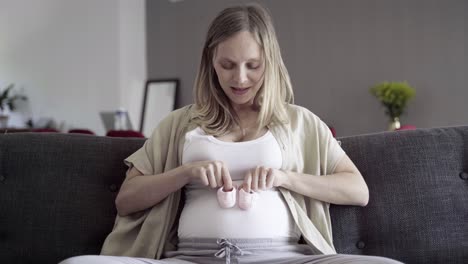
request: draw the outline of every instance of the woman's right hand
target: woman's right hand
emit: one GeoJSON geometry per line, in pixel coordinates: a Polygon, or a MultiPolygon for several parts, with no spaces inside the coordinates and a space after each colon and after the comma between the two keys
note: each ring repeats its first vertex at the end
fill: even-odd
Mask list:
{"type": "Polygon", "coordinates": [[[229,191],[232,190],[233,186],[232,180],[228,169],[225,163],[221,161],[198,161],[189,163],[183,165],[186,170],[187,181],[191,183],[199,183],[212,188],[217,188],[223,186],[225,191],[229,191]]]}
{"type": "Polygon", "coordinates": [[[123,216],[146,209],[158,203],[172,193],[180,189],[189,182],[197,182],[209,187],[214,188],[224,186],[224,191],[230,191],[234,187],[228,170],[225,164],[220,161],[200,161],[198,162],[188,163],[176,168],[157,175],[144,175],[134,167],[131,169],[121,187],[116,199],[116,205],[119,215],[123,216]]]}

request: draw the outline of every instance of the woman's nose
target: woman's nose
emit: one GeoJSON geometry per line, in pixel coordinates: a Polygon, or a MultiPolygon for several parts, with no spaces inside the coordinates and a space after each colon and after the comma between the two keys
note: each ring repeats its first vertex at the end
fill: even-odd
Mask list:
{"type": "Polygon", "coordinates": [[[235,72],[234,80],[236,83],[241,85],[247,83],[248,79],[247,72],[245,68],[241,67],[235,72]]]}

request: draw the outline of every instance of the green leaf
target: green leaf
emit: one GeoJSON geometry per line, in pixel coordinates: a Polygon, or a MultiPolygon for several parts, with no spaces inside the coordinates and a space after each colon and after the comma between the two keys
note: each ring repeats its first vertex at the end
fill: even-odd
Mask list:
{"type": "Polygon", "coordinates": [[[383,104],[386,109],[386,114],[392,119],[401,116],[403,113],[409,100],[415,96],[415,92],[414,88],[410,86],[407,82],[387,82],[385,81],[374,86],[369,89],[370,93],[374,96],[383,104]]]}

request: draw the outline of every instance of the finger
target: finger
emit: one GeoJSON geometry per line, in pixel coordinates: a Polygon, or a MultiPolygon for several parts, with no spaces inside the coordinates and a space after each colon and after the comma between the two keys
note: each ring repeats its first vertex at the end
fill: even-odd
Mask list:
{"type": "Polygon", "coordinates": [[[214,174],[213,170],[210,166],[207,170],[207,174],[209,182],[209,184],[211,188],[215,188],[217,187],[216,178],[214,174]]]}
{"type": "Polygon", "coordinates": [[[254,171],[254,173],[252,175],[251,185],[251,189],[253,189],[255,191],[259,190],[258,189],[258,183],[260,171],[260,169],[258,166],[254,171]]]}
{"type": "Polygon", "coordinates": [[[245,177],[244,176],[243,188],[245,192],[249,193],[251,190],[252,174],[250,170],[249,171],[245,177]]]}
{"type": "Polygon", "coordinates": [[[229,171],[226,166],[223,165],[221,168],[222,172],[222,179],[225,192],[226,191],[231,191],[233,187],[232,180],[232,179],[230,175],[229,171]]]}
{"type": "Polygon", "coordinates": [[[214,162],[213,166],[214,174],[216,181],[217,187],[223,186],[223,183],[221,169],[219,162],[214,162]]]}
{"type": "Polygon", "coordinates": [[[204,186],[209,186],[209,181],[207,177],[205,167],[204,169],[203,167],[198,170],[197,177],[201,182],[204,186]]]}
{"type": "Polygon", "coordinates": [[[266,189],[266,178],[268,171],[269,170],[263,167],[262,166],[260,170],[259,181],[259,189],[264,190],[266,189]]]}
{"type": "Polygon", "coordinates": [[[275,177],[273,173],[273,169],[269,168],[266,177],[266,188],[269,189],[273,188],[273,184],[274,184],[275,177]]]}

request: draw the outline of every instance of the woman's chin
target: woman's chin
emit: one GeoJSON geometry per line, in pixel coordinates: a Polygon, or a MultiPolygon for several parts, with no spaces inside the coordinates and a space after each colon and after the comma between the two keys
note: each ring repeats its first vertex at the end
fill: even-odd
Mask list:
{"type": "Polygon", "coordinates": [[[232,100],[231,98],[231,103],[234,107],[238,106],[239,107],[243,107],[252,106],[253,104],[253,99],[237,100],[232,100]]]}

